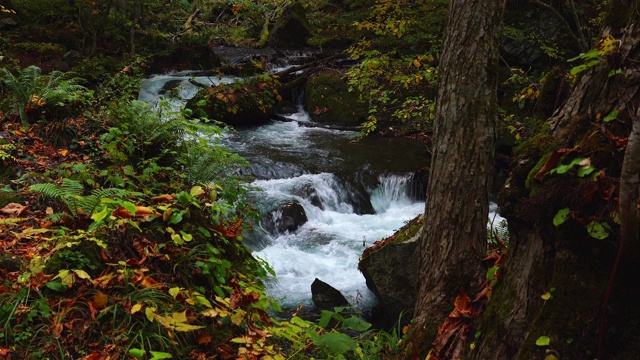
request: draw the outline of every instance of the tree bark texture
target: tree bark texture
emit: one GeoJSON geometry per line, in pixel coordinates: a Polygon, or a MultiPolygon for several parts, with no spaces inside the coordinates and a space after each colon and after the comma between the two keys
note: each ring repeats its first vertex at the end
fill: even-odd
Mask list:
{"type": "MultiPolygon", "coordinates": [[[[531,163],[515,168],[501,199],[510,228],[511,240],[506,260],[501,269],[499,282],[478,326],[479,336],[474,350],[469,351],[468,357],[474,359],[523,359],[544,358],[547,348],[557,351],[561,359],[638,358],[637,342],[629,341],[625,329],[640,318],[637,306],[624,304],[637,301],[637,285],[617,283],[614,292],[618,299],[606,306],[619,243],[614,229],[607,240],[596,240],[587,233],[585,223],[571,220],[556,228],[551,222],[558,209],[568,207],[590,221],[596,215],[609,216],[609,210],[593,205],[607,203],[597,196],[590,201],[581,189],[593,188],[597,181],[568,176],[547,178],[533,191],[524,186],[532,162],[523,154],[517,164],[531,163]],[[599,341],[615,331],[614,337],[628,340],[617,341],[615,346],[605,346],[609,353],[600,354],[599,341]],[[611,311],[619,313],[615,316],[624,323],[602,327],[611,311]],[[536,339],[544,335],[552,339],[549,347],[536,346],[536,339]],[[549,300],[540,297],[551,289],[555,290],[549,300]]],[[[554,148],[572,148],[583,156],[592,158],[595,167],[602,170],[612,182],[620,175],[620,205],[625,207],[637,226],[629,228],[634,245],[638,243],[638,188],[640,176],[640,125],[638,121],[640,98],[640,6],[638,0],[611,1],[603,33],[619,40],[619,47],[604,57],[602,62],[580,75],[570,96],[550,120],[550,136],[556,144],[554,148]],[[620,143],[612,144],[628,135],[631,122],[634,127],[622,162],[620,143]],[[614,110],[618,110],[618,119],[608,123],[601,120],[614,110]]],[[[615,193],[607,202],[615,204],[615,193]]],[[[627,255],[633,252],[622,250],[627,255]]]]}
{"type": "Polygon", "coordinates": [[[406,351],[424,355],[429,346],[427,339],[432,341],[437,329],[453,307],[453,302],[461,287],[471,293],[475,292],[484,278],[481,261],[486,251],[486,243],[489,195],[494,168],[495,125],[497,114],[497,80],[498,52],[505,4],[505,0],[472,1],[454,0],[449,3],[449,15],[443,51],[440,63],[440,75],[436,100],[433,149],[425,212],[425,230],[420,241],[420,284],[414,315],[415,321],[406,351]]]}

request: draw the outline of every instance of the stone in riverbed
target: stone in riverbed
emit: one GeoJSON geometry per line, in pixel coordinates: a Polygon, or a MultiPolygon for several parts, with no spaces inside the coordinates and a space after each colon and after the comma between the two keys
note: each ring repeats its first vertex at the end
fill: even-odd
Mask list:
{"type": "Polygon", "coordinates": [[[333,309],[334,307],[345,306],[349,306],[350,304],[346,299],[341,293],[341,292],[330,285],[316,278],[311,286],[312,298],[313,303],[320,309],[333,309]]]}
{"type": "Polygon", "coordinates": [[[276,210],[264,215],[262,222],[265,229],[273,235],[281,234],[287,232],[293,232],[309,220],[304,209],[298,201],[291,201],[279,206],[276,210]]]}

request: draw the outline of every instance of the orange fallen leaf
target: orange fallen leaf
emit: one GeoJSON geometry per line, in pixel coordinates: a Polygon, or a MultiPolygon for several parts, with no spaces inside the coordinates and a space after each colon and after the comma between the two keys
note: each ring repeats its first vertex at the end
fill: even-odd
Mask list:
{"type": "Polygon", "coordinates": [[[59,150],[58,153],[59,154],[64,157],[65,155],[66,157],[69,151],[68,149],[61,149],[63,150],[59,150]]]}
{"type": "Polygon", "coordinates": [[[3,207],[0,211],[2,213],[7,214],[11,216],[18,216],[28,207],[17,203],[10,203],[3,207]]]}
{"type": "Polygon", "coordinates": [[[155,202],[171,202],[175,197],[175,195],[163,194],[164,195],[155,196],[149,199],[155,202]]]}
{"type": "Polygon", "coordinates": [[[109,297],[105,294],[100,291],[98,291],[93,297],[92,299],[95,309],[100,310],[106,307],[109,297]]]}
{"type": "Polygon", "coordinates": [[[206,345],[210,343],[212,339],[210,335],[204,332],[203,332],[199,334],[196,340],[199,345],[206,345]]]}

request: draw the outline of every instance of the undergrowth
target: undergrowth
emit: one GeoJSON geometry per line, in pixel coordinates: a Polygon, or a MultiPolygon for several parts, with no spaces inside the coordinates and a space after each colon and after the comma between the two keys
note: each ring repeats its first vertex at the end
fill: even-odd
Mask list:
{"type": "MultiPolygon", "coordinates": [[[[109,86],[98,88],[79,116],[65,120],[78,130],[62,149],[44,141],[35,129],[57,119],[45,117],[26,121],[21,110],[29,95],[20,95],[24,101],[3,102],[0,127],[11,142],[2,146],[2,161],[17,175],[2,191],[14,193],[16,201],[5,205],[0,216],[0,243],[5,254],[0,259],[0,356],[15,359],[227,359],[390,358],[398,341],[398,334],[371,332],[370,325],[343,307],[324,312],[318,324],[295,316],[289,321],[275,321],[270,315],[281,310],[276,302],[265,294],[263,279],[274,273],[267,264],[254,258],[243,242],[242,234],[260,216],[247,197],[248,186],[234,175],[247,161],[215,144],[214,138],[224,130],[201,119],[187,119],[181,114],[161,105],[156,110],[131,98],[132,93],[116,95],[109,86]]],[[[32,68],[15,75],[3,68],[5,78],[40,73],[32,68]]],[[[27,81],[22,85],[28,94],[35,86],[27,81]]],[[[53,87],[51,91],[72,91],[76,88],[53,87]]]]}

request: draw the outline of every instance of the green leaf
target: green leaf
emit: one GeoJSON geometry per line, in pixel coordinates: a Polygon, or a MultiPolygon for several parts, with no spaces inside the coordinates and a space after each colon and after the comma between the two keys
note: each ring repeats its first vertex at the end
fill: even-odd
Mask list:
{"type": "Polygon", "coordinates": [[[591,221],[587,226],[587,230],[590,236],[597,239],[601,240],[607,238],[609,235],[608,231],[606,230],[604,225],[600,222],[596,221],[591,221]]]}
{"type": "Polygon", "coordinates": [[[491,281],[494,279],[496,271],[497,271],[498,267],[499,266],[493,266],[487,270],[487,274],[486,276],[487,280],[491,281]]]}
{"type": "Polygon", "coordinates": [[[590,166],[586,168],[580,168],[577,173],[577,176],[582,178],[583,177],[592,173],[595,169],[593,166],[590,166]]]}
{"type": "Polygon", "coordinates": [[[101,221],[109,215],[109,209],[105,206],[100,212],[92,214],[91,219],[95,221],[93,222],[97,222],[101,221]]]}
{"type": "Polygon", "coordinates": [[[56,281],[52,281],[48,282],[45,284],[48,288],[58,292],[64,292],[67,288],[67,286],[63,285],[61,281],[59,280],[54,280],[56,281]]]}
{"type": "Polygon", "coordinates": [[[321,317],[318,322],[318,326],[325,328],[327,327],[331,319],[333,318],[334,312],[329,311],[325,310],[322,310],[321,313],[321,317]]]}
{"type": "Polygon", "coordinates": [[[156,360],[172,358],[172,355],[169,353],[154,351],[150,351],[150,353],[152,356],[150,360],[156,360]]]}
{"type": "Polygon", "coordinates": [[[200,186],[193,186],[190,191],[190,195],[196,197],[204,193],[205,192],[203,188],[200,186]]]}
{"type": "Polygon", "coordinates": [[[310,326],[310,323],[307,321],[299,317],[295,316],[290,320],[290,322],[291,324],[296,325],[303,328],[306,328],[310,326]]]}
{"type": "Polygon", "coordinates": [[[136,215],[135,214],[137,210],[135,204],[131,203],[132,202],[123,201],[121,205],[129,212],[134,215],[136,215]]]}
{"type": "Polygon", "coordinates": [[[320,336],[314,340],[314,344],[321,347],[328,353],[332,355],[340,355],[353,350],[357,349],[357,342],[346,334],[341,333],[332,332],[320,336]]]}
{"type": "Polygon", "coordinates": [[[132,348],[130,348],[129,351],[129,355],[137,359],[141,360],[143,359],[145,354],[146,354],[146,351],[142,349],[132,348]]]}
{"type": "Polygon", "coordinates": [[[610,77],[620,74],[622,74],[622,69],[613,69],[615,70],[611,70],[608,74],[608,77],[610,77]]]}
{"type": "Polygon", "coordinates": [[[169,291],[168,291],[171,296],[175,299],[179,293],[180,292],[180,288],[178,287],[172,287],[174,288],[170,288],[169,291]]]}
{"type": "Polygon", "coordinates": [[[88,280],[92,280],[90,275],[83,270],[75,269],[73,271],[79,278],[88,280]]]}
{"type": "Polygon", "coordinates": [[[609,122],[613,120],[617,119],[619,112],[618,110],[613,110],[613,111],[603,118],[604,123],[605,122],[609,122]]]}
{"type": "Polygon", "coordinates": [[[570,74],[573,75],[577,75],[584,71],[588,69],[588,66],[584,65],[579,65],[575,67],[574,67],[570,70],[570,74]]]}
{"type": "Polygon", "coordinates": [[[367,330],[373,325],[355,316],[351,316],[343,321],[342,326],[343,329],[350,329],[361,332],[367,330]]]}
{"type": "Polygon", "coordinates": [[[562,224],[566,221],[570,213],[570,209],[567,207],[558,211],[553,220],[553,224],[557,227],[562,224]]]}
{"type": "Polygon", "coordinates": [[[550,342],[550,338],[547,336],[540,336],[536,341],[536,345],[539,346],[549,346],[550,342]]]}

